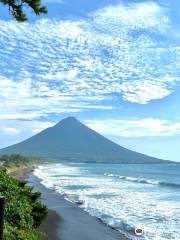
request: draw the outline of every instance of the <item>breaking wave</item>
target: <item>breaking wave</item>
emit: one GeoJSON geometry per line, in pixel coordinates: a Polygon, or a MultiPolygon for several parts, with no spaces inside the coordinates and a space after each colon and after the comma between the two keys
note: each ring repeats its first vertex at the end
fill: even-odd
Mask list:
{"type": "Polygon", "coordinates": [[[138,178],[125,176],[121,176],[112,174],[108,174],[106,173],[103,175],[110,177],[116,177],[123,180],[131,182],[146,184],[157,185],[165,187],[167,187],[180,188],[180,184],[176,183],[161,181],[150,180],[148,179],[138,178]]]}

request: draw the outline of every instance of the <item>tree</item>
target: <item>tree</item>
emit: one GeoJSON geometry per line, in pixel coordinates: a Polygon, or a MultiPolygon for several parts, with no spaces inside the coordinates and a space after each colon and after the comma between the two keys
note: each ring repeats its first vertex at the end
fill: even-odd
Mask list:
{"type": "Polygon", "coordinates": [[[10,15],[12,15],[13,18],[20,22],[26,21],[28,19],[26,14],[24,10],[26,8],[28,8],[32,10],[36,15],[45,14],[47,13],[47,9],[46,7],[41,5],[41,0],[0,0],[0,3],[8,7],[10,15]]]}

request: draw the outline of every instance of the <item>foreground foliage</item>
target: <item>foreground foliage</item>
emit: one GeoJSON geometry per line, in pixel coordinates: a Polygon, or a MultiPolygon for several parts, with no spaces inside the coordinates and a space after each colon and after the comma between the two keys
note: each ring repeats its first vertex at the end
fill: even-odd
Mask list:
{"type": "Polygon", "coordinates": [[[41,194],[37,192],[33,192],[31,187],[26,186],[26,182],[20,181],[15,179],[8,175],[5,169],[0,169],[0,195],[5,196],[6,200],[5,215],[4,238],[4,240],[40,240],[44,239],[44,235],[37,230],[42,221],[47,215],[48,210],[46,206],[42,204],[39,199],[41,194]]]}
{"type": "Polygon", "coordinates": [[[46,14],[47,12],[47,8],[41,4],[41,0],[5,0],[0,0],[0,3],[8,7],[9,14],[15,19],[20,22],[26,21],[27,19],[27,15],[25,11],[26,8],[33,11],[36,15],[46,14]]]}

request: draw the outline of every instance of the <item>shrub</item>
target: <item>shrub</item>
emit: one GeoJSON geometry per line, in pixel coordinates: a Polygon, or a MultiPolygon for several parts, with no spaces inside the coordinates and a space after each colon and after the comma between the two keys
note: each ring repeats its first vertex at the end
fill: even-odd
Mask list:
{"type": "Polygon", "coordinates": [[[40,198],[41,194],[33,191],[33,189],[25,185],[25,182],[22,182],[11,177],[7,174],[5,170],[0,170],[0,194],[6,198],[5,216],[4,235],[4,240],[40,240],[44,238],[43,234],[37,231],[36,228],[41,224],[42,220],[46,217],[48,212],[47,207],[40,202],[40,198]]]}

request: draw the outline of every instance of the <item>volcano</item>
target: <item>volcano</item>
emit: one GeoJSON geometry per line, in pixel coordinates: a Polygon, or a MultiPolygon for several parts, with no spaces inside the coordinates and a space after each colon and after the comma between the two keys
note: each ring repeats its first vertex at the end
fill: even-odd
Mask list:
{"type": "Polygon", "coordinates": [[[133,151],[127,149],[111,141],[106,138],[83,124],[74,117],[69,117],[62,120],[58,123],[52,127],[48,128],[26,140],[17,144],[8,147],[0,150],[0,155],[7,154],[20,154],[28,156],[37,157],[44,159],[50,159],[57,160],[63,162],[82,162],[105,163],[148,163],[146,164],[155,163],[164,163],[168,161],[166,161],[152,157],[133,151]]]}

